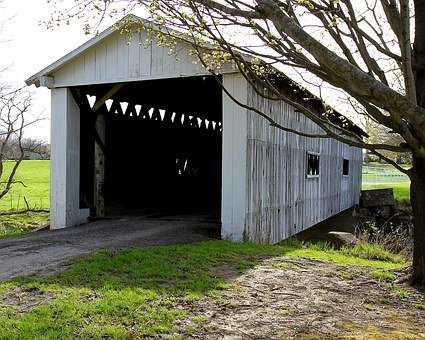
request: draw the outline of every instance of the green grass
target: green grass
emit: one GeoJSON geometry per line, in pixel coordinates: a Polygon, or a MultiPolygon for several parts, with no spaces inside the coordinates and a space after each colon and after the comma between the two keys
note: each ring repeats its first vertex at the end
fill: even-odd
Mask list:
{"type": "MultiPolygon", "coordinates": [[[[362,182],[362,189],[365,190],[375,189],[392,188],[394,189],[394,196],[397,201],[410,201],[410,181],[407,175],[402,173],[389,164],[371,163],[363,165],[362,182]]],[[[407,169],[410,166],[406,166],[407,169]]]]}
{"type": "Polygon", "coordinates": [[[406,266],[404,259],[397,255],[393,254],[388,257],[388,252],[379,246],[375,245],[360,245],[355,248],[342,248],[341,250],[337,250],[327,243],[320,242],[313,244],[306,243],[306,244],[295,242],[295,244],[289,244],[286,246],[285,255],[288,256],[305,258],[334,263],[345,266],[355,266],[370,267],[379,269],[390,270],[399,269],[406,266]],[[369,250],[374,249],[373,253],[369,250]],[[369,251],[365,251],[367,248],[369,251]]]}
{"type": "Polygon", "coordinates": [[[376,244],[366,243],[360,243],[350,247],[345,247],[341,249],[341,252],[347,255],[350,255],[359,258],[371,260],[375,260],[396,263],[403,263],[404,261],[403,257],[399,255],[390,252],[380,245],[376,244]]]}
{"type": "Polygon", "coordinates": [[[362,188],[363,190],[378,189],[389,188],[393,188],[394,192],[394,197],[397,201],[401,202],[402,201],[410,201],[410,182],[403,182],[401,183],[378,183],[374,184],[368,183],[363,183],[362,188]]]}
{"type": "MultiPolygon", "coordinates": [[[[24,186],[18,183],[14,185],[7,195],[0,200],[0,211],[19,210],[27,209],[24,199],[25,196],[31,208],[40,209],[49,209],[50,204],[49,199],[50,161],[40,160],[24,160],[21,164],[15,177],[15,181],[21,181],[26,185],[24,186]]],[[[9,172],[12,166],[12,162],[5,162],[5,170],[6,174],[9,172]]]]}
{"type": "Polygon", "coordinates": [[[425,303],[423,304],[416,304],[415,307],[416,308],[419,310],[421,310],[425,311],[425,303]]]}
{"type": "MultiPolygon", "coordinates": [[[[230,287],[226,280],[214,274],[214,269],[221,265],[231,266],[242,272],[253,267],[265,257],[281,255],[315,259],[332,262],[344,266],[358,265],[384,269],[399,268],[406,264],[365,259],[343,253],[323,245],[315,245],[292,242],[277,246],[257,245],[246,243],[237,244],[225,241],[211,241],[188,245],[164,246],[145,248],[133,248],[118,252],[102,252],[75,263],[66,273],[46,278],[23,278],[0,284],[0,317],[1,331],[0,338],[8,339],[59,338],[121,338],[160,337],[173,334],[175,320],[188,317],[188,312],[178,306],[187,305],[204,297],[219,298],[220,290],[230,287]],[[44,304],[40,305],[29,311],[22,312],[21,307],[6,306],[3,301],[9,291],[17,288],[21,289],[21,302],[25,300],[25,294],[47,294],[53,298],[44,304]],[[243,261],[243,267],[238,266],[243,261]]],[[[188,335],[202,320],[194,320],[195,325],[190,325],[187,329],[188,335]]]]}
{"type": "Polygon", "coordinates": [[[400,299],[404,299],[409,297],[410,295],[411,297],[411,293],[405,289],[392,284],[389,286],[392,291],[393,291],[394,295],[395,295],[400,299]]]}
{"type": "Polygon", "coordinates": [[[388,271],[382,270],[375,270],[370,273],[370,275],[375,279],[384,282],[391,283],[395,281],[396,279],[396,275],[393,273],[388,271]]]}
{"type": "MultiPolygon", "coordinates": [[[[21,164],[15,177],[15,181],[22,181],[25,186],[19,183],[14,184],[14,185],[7,195],[0,200],[0,213],[26,210],[27,208],[24,198],[25,197],[31,209],[49,209],[50,204],[49,199],[50,161],[38,160],[24,160],[21,164]]],[[[48,223],[48,214],[43,212],[41,213],[29,213],[6,215],[0,214],[0,238],[19,235],[27,233],[48,223]]],[[[12,162],[5,162],[5,174],[9,173],[13,164],[12,162]]]]}
{"type": "Polygon", "coordinates": [[[56,298],[47,305],[40,306],[23,315],[10,307],[0,307],[1,336],[10,339],[31,339],[35,337],[52,338],[98,338],[105,337],[120,338],[158,336],[172,333],[173,324],[176,319],[185,317],[187,313],[176,306],[178,302],[190,302],[205,296],[213,296],[226,286],[226,282],[213,274],[212,269],[219,264],[230,263],[236,266],[242,258],[253,266],[261,255],[278,255],[281,251],[280,247],[264,246],[257,246],[249,244],[233,244],[229,242],[218,241],[190,245],[186,245],[131,249],[117,253],[103,252],[77,263],[67,272],[58,276],[42,279],[22,279],[5,284],[3,291],[15,286],[20,286],[26,289],[52,293],[56,298]]]}
{"type": "Polygon", "coordinates": [[[28,213],[17,214],[9,215],[0,215],[0,238],[22,235],[46,225],[49,219],[48,213],[43,212],[39,213],[28,212],[28,213]]]}

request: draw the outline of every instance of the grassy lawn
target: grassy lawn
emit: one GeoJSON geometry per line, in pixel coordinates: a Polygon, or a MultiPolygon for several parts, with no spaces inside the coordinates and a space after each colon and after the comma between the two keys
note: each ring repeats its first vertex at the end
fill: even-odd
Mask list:
{"type": "MultiPolygon", "coordinates": [[[[1,213],[12,211],[14,212],[28,209],[27,208],[24,198],[25,197],[31,209],[49,209],[50,203],[49,199],[50,165],[50,161],[37,160],[22,161],[14,180],[23,182],[25,186],[18,183],[14,185],[8,194],[0,200],[0,238],[20,235],[38,228],[48,223],[48,213],[30,213],[7,215],[1,215],[1,213]]],[[[6,162],[5,169],[6,173],[11,170],[12,163],[6,162]]]]}
{"type": "MultiPolygon", "coordinates": [[[[19,183],[15,184],[6,196],[0,200],[0,211],[17,210],[27,209],[24,198],[25,197],[31,208],[38,209],[49,209],[50,202],[49,201],[50,166],[50,161],[40,160],[29,160],[27,161],[23,161],[18,169],[15,179],[17,181],[22,181],[25,185],[25,187],[19,183]]],[[[6,162],[5,169],[6,173],[11,170],[12,163],[6,162]]]]}
{"type": "MultiPolygon", "coordinates": [[[[369,249],[360,248],[353,252],[346,249],[340,251],[334,250],[323,244],[313,246],[294,242],[276,246],[265,246],[246,243],[235,244],[227,241],[212,241],[188,245],[164,246],[145,248],[133,248],[118,252],[102,252],[76,263],[67,271],[59,275],[45,278],[24,278],[0,284],[0,310],[1,338],[9,339],[58,338],[129,338],[173,336],[176,321],[187,318],[188,312],[177,307],[183,304],[190,304],[205,297],[219,299],[221,289],[233,288],[229,283],[214,273],[214,269],[223,264],[232,265],[241,273],[254,266],[266,257],[283,255],[296,258],[307,258],[333,262],[345,266],[359,265],[369,267],[371,271],[387,271],[403,267],[407,264],[399,256],[394,256],[375,246],[369,249]]],[[[185,332],[189,337],[192,330],[188,328],[185,332]]]]}
{"type": "Polygon", "coordinates": [[[410,200],[410,181],[408,177],[404,174],[400,172],[391,165],[376,163],[370,163],[363,166],[363,170],[362,179],[363,180],[362,187],[363,190],[375,189],[390,188],[394,188],[394,196],[397,201],[406,201],[410,200]]]}
{"type": "Polygon", "coordinates": [[[21,235],[29,232],[44,226],[48,223],[49,218],[48,213],[37,213],[29,212],[22,214],[0,215],[0,238],[15,236],[21,235]]]}
{"type": "Polygon", "coordinates": [[[363,183],[362,188],[363,190],[376,189],[389,188],[393,188],[394,190],[394,196],[397,201],[409,201],[410,199],[410,182],[404,182],[400,183],[378,183],[374,184],[370,183],[363,183]]]}

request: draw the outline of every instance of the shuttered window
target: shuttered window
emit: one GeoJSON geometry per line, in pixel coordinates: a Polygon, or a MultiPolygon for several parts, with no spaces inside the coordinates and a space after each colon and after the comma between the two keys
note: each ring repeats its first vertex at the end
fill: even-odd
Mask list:
{"type": "Polygon", "coordinates": [[[347,159],[343,159],[343,176],[348,176],[349,174],[349,160],[347,159]]]}
{"type": "Polygon", "coordinates": [[[319,154],[308,152],[307,155],[307,177],[317,177],[319,176],[320,166],[320,158],[319,154]]]}

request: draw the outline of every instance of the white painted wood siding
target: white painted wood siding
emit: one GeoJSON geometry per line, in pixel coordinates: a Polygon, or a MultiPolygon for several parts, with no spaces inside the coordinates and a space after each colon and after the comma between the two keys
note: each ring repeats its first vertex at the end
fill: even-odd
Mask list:
{"type": "MultiPolygon", "coordinates": [[[[268,122],[253,112],[247,111],[247,161],[246,228],[245,233],[252,241],[264,243],[276,243],[357,204],[360,196],[361,182],[362,150],[330,139],[305,138],[270,127],[268,122]],[[307,154],[308,150],[320,154],[320,176],[316,178],[306,178],[307,154]],[[343,158],[350,159],[350,171],[347,177],[342,175],[343,158]]],[[[320,127],[300,113],[296,113],[291,106],[283,102],[265,100],[248,85],[248,105],[257,108],[270,115],[278,122],[285,126],[306,132],[321,133],[320,127]]]]}
{"type": "MultiPolygon", "coordinates": [[[[246,178],[247,166],[246,160],[247,150],[247,111],[235,103],[223,90],[223,121],[222,144],[222,205],[221,214],[222,228],[221,233],[223,239],[229,239],[235,241],[242,241],[245,228],[246,202],[246,188],[247,182],[246,178]]],[[[243,103],[247,103],[247,83],[244,77],[240,74],[223,75],[223,84],[232,96],[243,103]]]]}
{"type": "Polygon", "coordinates": [[[155,41],[148,41],[146,32],[133,35],[130,39],[117,31],[93,46],[52,74],[54,78],[54,87],[62,87],[108,83],[134,81],[210,74],[196,60],[196,56],[190,56],[189,47],[185,42],[178,42],[175,54],[171,54],[168,47],[159,47],[155,41]]]}
{"type": "Polygon", "coordinates": [[[80,167],[80,110],[69,89],[65,88],[52,90],[51,140],[51,192],[50,225],[50,229],[57,229],[77,225],[86,221],[89,214],[89,209],[79,209],[80,167]]]}

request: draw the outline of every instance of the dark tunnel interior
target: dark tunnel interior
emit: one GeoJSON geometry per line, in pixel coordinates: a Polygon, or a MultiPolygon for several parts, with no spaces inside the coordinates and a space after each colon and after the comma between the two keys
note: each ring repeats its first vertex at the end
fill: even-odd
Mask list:
{"type": "Polygon", "coordinates": [[[82,208],[89,208],[95,215],[95,175],[94,146],[96,142],[95,129],[96,114],[103,114],[105,119],[105,136],[103,150],[105,157],[105,174],[102,192],[104,196],[106,215],[113,216],[128,214],[137,214],[149,216],[194,215],[206,215],[218,221],[220,217],[221,195],[222,127],[222,89],[213,77],[204,76],[125,83],[95,114],[92,109],[93,103],[111,89],[111,84],[74,88],[74,97],[78,97],[81,111],[81,139],[80,204],[82,208]]]}

